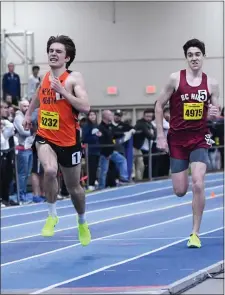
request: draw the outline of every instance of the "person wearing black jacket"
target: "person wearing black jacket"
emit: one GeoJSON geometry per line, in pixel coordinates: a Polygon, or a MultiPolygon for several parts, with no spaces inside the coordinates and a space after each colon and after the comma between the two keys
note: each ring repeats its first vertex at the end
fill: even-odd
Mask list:
{"type": "Polygon", "coordinates": [[[0,199],[1,207],[4,207],[10,205],[15,205],[16,203],[12,201],[12,202],[9,200],[10,184],[13,178],[12,154],[12,153],[10,149],[11,139],[11,137],[13,141],[14,131],[14,125],[7,119],[8,115],[8,108],[6,103],[2,101],[0,101],[0,119],[1,117],[0,124],[0,199]]]}
{"type": "Polygon", "coordinates": [[[102,116],[102,121],[98,127],[99,131],[100,131],[101,135],[99,138],[99,141],[100,145],[105,145],[101,147],[100,148],[100,152],[99,169],[100,167],[99,176],[99,189],[104,189],[105,187],[106,182],[106,178],[109,166],[109,160],[113,161],[115,164],[119,172],[121,182],[128,182],[127,162],[125,157],[116,151],[115,144],[115,140],[118,136],[113,133],[112,118],[112,112],[108,110],[104,110],[102,116]],[[111,146],[106,146],[106,145],[110,145],[111,146]]]}
{"type": "Polygon", "coordinates": [[[143,118],[137,121],[135,127],[136,132],[134,135],[133,145],[134,149],[134,162],[136,179],[138,180],[142,180],[145,168],[146,168],[146,171],[145,176],[147,176],[148,168],[148,158],[147,156],[143,158],[142,155],[146,155],[148,154],[150,149],[151,149],[151,141],[155,140],[156,138],[156,130],[152,123],[151,124],[152,119],[153,121],[154,113],[152,109],[145,109],[143,118]]]}
{"type": "Polygon", "coordinates": [[[87,118],[87,122],[83,125],[82,132],[82,142],[85,143],[89,144],[88,149],[88,169],[89,185],[88,189],[90,190],[94,190],[95,188],[95,182],[97,179],[97,174],[99,159],[100,154],[99,149],[99,138],[100,134],[97,132],[96,128],[98,128],[97,121],[97,115],[95,111],[91,110],[89,111],[87,118]]]}
{"type": "MultiPolygon", "coordinates": [[[[114,113],[114,119],[112,123],[113,130],[113,134],[114,134],[116,138],[116,142],[120,142],[120,138],[121,139],[124,137],[125,133],[130,131],[130,130],[134,128],[129,124],[122,121],[123,114],[123,110],[116,110],[114,113]]],[[[116,186],[116,179],[118,179],[118,175],[119,173],[117,169],[116,170],[116,165],[111,161],[110,160],[109,166],[109,170],[107,176],[106,183],[106,187],[107,185],[112,187],[116,186]]],[[[115,150],[119,152],[121,154],[126,158],[126,150],[129,140],[115,146],[115,150]]],[[[129,167],[128,169],[128,177],[129,175],[129,167]]]]}
{"type": "Polygon", "coordinates": [[[11,95],[12,97],[12,104],[18,106],[18,103],[21,97],[21,89],[20,76],[14,72],[14,65],[13,63],[9,63],[8,65],[8,69],[9,71],[3,75],[2,83],[3,97],[5,99],[7,95],[11,95]]]}

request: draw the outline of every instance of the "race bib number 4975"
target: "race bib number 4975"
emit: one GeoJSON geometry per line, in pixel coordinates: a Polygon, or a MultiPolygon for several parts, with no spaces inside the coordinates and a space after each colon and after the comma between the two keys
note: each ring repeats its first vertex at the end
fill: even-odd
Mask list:
{"type": "Polygon", "coordinates": [[[185,120],[201,120],[203,116],[203,111],[204,103],[184,103],[183,114],[184,121],[185,120]]]}
{"type": "Polygon", "coordinates": [[[50,112],[41,110],[41,114],[40,127],[44,129],[53,130],[59,130],[59,114],[56,112],[50,112]]]}

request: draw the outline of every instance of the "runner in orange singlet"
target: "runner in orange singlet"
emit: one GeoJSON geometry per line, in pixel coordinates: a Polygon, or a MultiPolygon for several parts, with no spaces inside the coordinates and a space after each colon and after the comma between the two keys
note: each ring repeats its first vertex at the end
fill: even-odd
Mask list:
{"type": "Polygon", "coordinates": [[[72,72],[68,70],[75,57],[76,53],[75,45],[69,37],[65,36],[59,36],[55,37],[50,37],[47,43],[48,62],[51,70],[45,75],[31,102],[23,123],[24,129],[29,129],[31,125],[31,115],[35,109],[39,107],[38,122],[38,129],[34,144],[34,147],[37,151],[39,159],[44,169],[44,188],[48,203],[49,211],[49,215],[42,230],[42,236],[53,236],[55,227],[58,222],[56,207],[56,201],[58,189],[57,174],[59,165],[62,172],[66,186],[78,215],[78,233],[80,242],[84,246],[88,245],[91,240],[91,235],[85,217],[85,196],[84,191],[80,184],[81,164],[81,144],[79,136],[78,116],[79,112],[83,112],[88,113],[90,109],[87,93],[85,89],[84,82],[81,74],[77,72],[72,72]]]}

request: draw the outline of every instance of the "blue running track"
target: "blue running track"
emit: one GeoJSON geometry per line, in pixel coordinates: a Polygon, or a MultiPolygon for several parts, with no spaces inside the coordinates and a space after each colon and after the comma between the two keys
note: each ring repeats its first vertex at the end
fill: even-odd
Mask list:
{"type": "Polygon", "coordinates": [[[191,187],[186,196],[182,198],[174,197],[171,179],[138,184],[94,193],[87,196],[87,217],[92,235],[92,241],[89,246],[83,247],[79,244],[77,233],[76,215],[70,200],[59,201],[57,204],[60,220],[53,238],[43,238],[40,233],[48,213],[46,204],[35,204],[16,207],[2,208],[1,213],[1,293],[13,294],[24,293],[30,294],[49,293],[71,293],[132,292],[136,290],[162,290],[174,282],[223,260],[223,236],[224,232],[223,215],[223,205],[224,177],[223,173],[207,174],[205,182],[206,204],[201,229],[202,249],[188,249],[186,245],[192,226],[192,198],[191,187]],[[211,192],[215,193],[215,197],[211,197],[211,192]]]}

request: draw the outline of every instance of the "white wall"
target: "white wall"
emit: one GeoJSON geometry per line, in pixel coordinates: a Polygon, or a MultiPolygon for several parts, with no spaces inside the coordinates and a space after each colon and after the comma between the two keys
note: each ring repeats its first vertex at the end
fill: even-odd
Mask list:
{"type": "MultiPolygon", "coordinates": [[[[40,65],[42,73],[48,69],[46,62],[46,43],[50,35],[66,34],[72,37],[76,43],[77,51],[76,61],[71,68],[83,72],[92,105],[136,105],[154,103],[156,96],[167,79],[170,72],[178,70],[185,66],[185,62],[182,49],[183,44],[189,39],[195,37],[205,41],[207,57],[204,70],[219,80],[221,91],[221,97],[223,97],[224,82],[223,73],[223,3],[215,2],[126,2],[116,3],[115,23],[113,23],[113,2],[97,2],[93,3],[83,2],[15,2],[2,2],[1,18],[2,26],[10,32],[28,30],[34,32],[35,40],[35,63],[40,65]],[[106,86],[115,85],[119,88],[119,97],[108,97],[105,92],[106,86]],[[150,97],[145,95],[145,87],[149,83],[157,86],[157,94],[150,97]]],[[[19,62],[18,58],[9,49],[7,61],[19,62]]],[[[23,67],[18,65],[17,70],[23,77],[23,67]]],[[[21,40],[17,37],[17,42],[22,46],[21,40]]]]}

